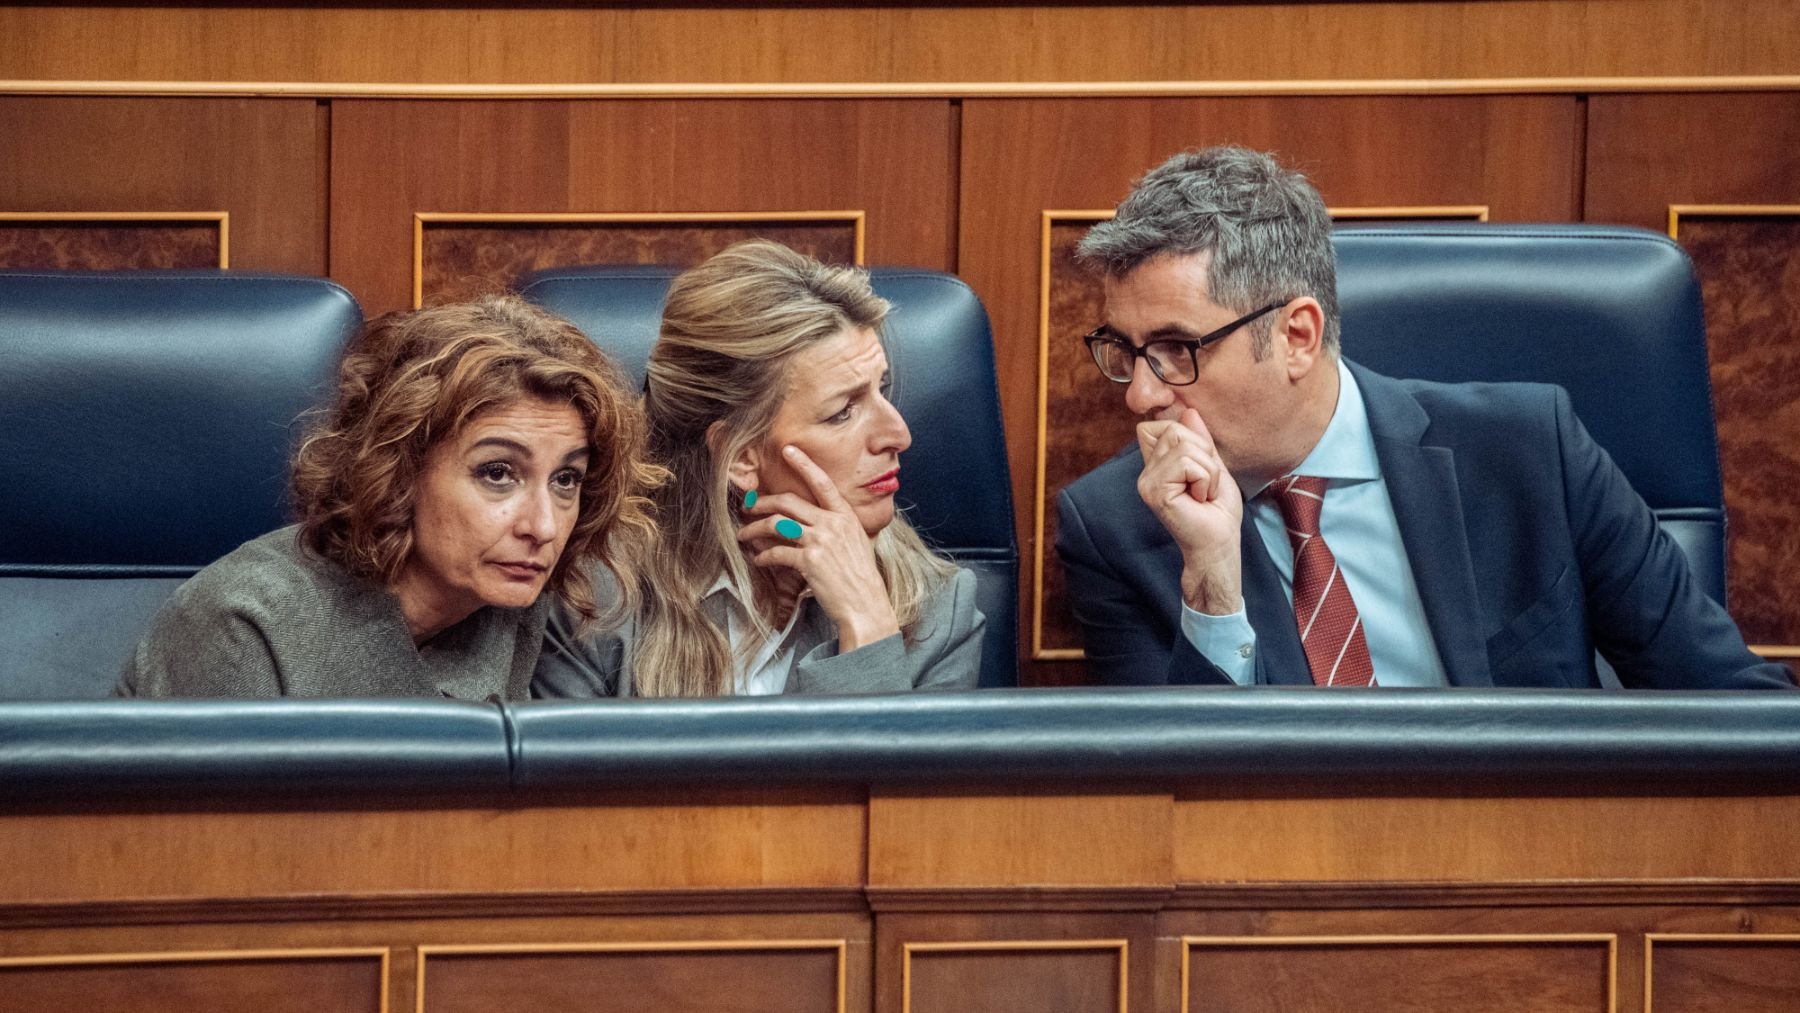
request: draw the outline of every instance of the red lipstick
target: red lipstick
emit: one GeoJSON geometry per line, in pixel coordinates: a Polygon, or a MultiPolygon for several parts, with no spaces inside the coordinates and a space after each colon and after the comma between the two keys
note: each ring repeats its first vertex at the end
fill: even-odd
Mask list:
{"type": "Polygon", "coordinates": [[[899,486],[898,473],[900,468],[897,467],[866,483],[862,487],[878,495],[891,495],[898,491],[899,486]]]}

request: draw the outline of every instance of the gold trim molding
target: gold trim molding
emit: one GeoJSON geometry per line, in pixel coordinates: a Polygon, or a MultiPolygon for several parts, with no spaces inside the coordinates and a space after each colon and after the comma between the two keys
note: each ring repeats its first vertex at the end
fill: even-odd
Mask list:
{"type": "Polygon", "coordinates": [[[847,939],[702,940],[637,941],[553,944],[463,944],[421,945],[417,947],[416,994],[416,1013],[425,1013],[426,997],[426,977],[428,958],[434,956],[533,954],[561,955],[591,953],[727,953],[806,950],[830,951],[836,956],[836,1013],[846,1013],[847,977],[847,939]]]}
{"type": "Polygon", "coordinates": [[[215,223],[219,233],[218,252],[220,269],[229,269],[229,211],[142,211],[102,212],[88,211],[11,212],[0,211],[0,223],[35,223],[68,222],[95,224],[113,223],[215,223]]]}
{"type": "Polygon", "coordinates": [[[837,98],[940,98],[1187,97],[1564,94],[1685,92],[1776,92],[1800,90],[1800,75],[1723,75],[1707,76],[1577,77],[1217,81],[845,82],[662,83],[640,82],[496,84],[95,80],[0,80],[0,95],[195,96],[275,98],[498,99],[837,98]]]}
{"type": "Polygon", "coordinates": [[[1253,936],[1243,937],[1183,936],[1180,967],[1180,1012],[1190,1013],[1190,958],[1195,947],[1265,947],[1392,946],[1523,945],[1606,943],[1608,969],[1606,1010],[1617,1013],[1618,935],[1610,933],[1581,934],[1368,935],[1270,936],[1253,936]]]}
{"type": "Polygon", "coordinates": [[[1128,1009],[1129,941],[1125,939],[1086,939],[1082,940],[1014,940],[902,943],[902,1013],[912,1013],[912,958],[915,953],[1028,952],[1089,950],[1106,951],[1116,950],[1118,954],[1118,1012],[1126,1013],[1128,1009]]]}
{"type": "Polygon", "coordinates": [[[500,213],[466,212],[418,212],[414,214],[412,278],[413,308],[421,308],[423,293],[423,243],[427,224],[523,224],[554,225],[590,224],[720,224],[786,222],[838,222],[852,225],[855,265],[865,264],[866,211],[861,210],[801,210],[797,211],[657,212],[642,213],[616,212],[500,213]]]}

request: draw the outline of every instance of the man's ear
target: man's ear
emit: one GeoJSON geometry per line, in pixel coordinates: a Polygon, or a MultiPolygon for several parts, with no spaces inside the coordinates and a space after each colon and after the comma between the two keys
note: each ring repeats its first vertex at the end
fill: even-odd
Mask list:
{"type": "MultiPolygon", "coordinates": [[[[727,463],[726,468],[729,481],[740,490],[749,491],[759,489],[759,479],[763,464],[759,446],[753,444],[740,450],[735,458],[727,463]]],[[[711,424],[706,431],[706,440],[710,454],[716,459],[724,441],[724,421],[720,420],[711,424]]]]}
{"type": "Polygon", "coordinates": [[[1281,330],[1277,337],[1285,339],[1276,343],[1277,349],[1284,357],[1290,380],[1297,381],[1311,372],[1324,358],[1323,336],[1324,328],[1323,308],[1317,300],[1309,296],[1302,296],[1290,302],[1278,324],[1281,330]]]}

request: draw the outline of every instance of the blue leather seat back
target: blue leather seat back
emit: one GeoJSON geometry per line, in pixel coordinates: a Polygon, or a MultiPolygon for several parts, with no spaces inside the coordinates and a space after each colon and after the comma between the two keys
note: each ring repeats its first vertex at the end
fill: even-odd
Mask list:
{"type": "Polygon", "coordinates": [[[285,523],[285,488],[297,417],[328,395],[341,346],[361,323],[361,312],[346,290],[327,280],[215,271],[0,272],[0,454],[15,477],[0,504],[0,697],[104,696],[161,600],[180,581],[244,541],[285,523]]]}
{"type": "Polygon", "coordinates": [[[1551,382],[1567,388],[1577,414],[1599,444],[1607,450],[1683,549],[1703,590],[1722,603],[1725,593],[1723,498],[1700,292],[1691,264],[1680,248],[1664,236],[1631,227],[1453,225],[1346,227],[1335,234],[1345,355],[1388,375],[1420,379],[1551,382]]]}
{"type": "MultiPolygon", "coordinates": [[[[991,333],[984,308],[968,286],[952,275],[918,269],[876,268],[871,271],[874,290],[894,304],[887,331],[895,403],[912,429],[913,445],[904,455],[900,500],[910,521],[931,543],[977,574],[980,605],[987,619],[981,682],[985,687],[1017,684],[1017,548],[1014,532],[1009,469],[1001,421],[991,333]]],[[[527,298],[574,321],[640,382],[659,327],[662,301],[677,269],[648,267],[590,267],[547,270],[526,277],[519,288],[527,298]]]]}

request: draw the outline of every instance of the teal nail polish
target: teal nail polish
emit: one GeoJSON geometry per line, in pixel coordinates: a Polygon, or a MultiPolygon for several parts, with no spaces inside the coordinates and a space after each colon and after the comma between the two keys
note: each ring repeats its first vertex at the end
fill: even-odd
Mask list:
{"type": "Polygon", "coordinates": [[[748,509],[753,508],[757,500],[758,496],[756,490],[750,490],[745,493],[743,501],[743,508],[748,509]]]}
{"type": "Polygon", "coordinates": [[[775,530],[780,536],[792,540],[798,540],[803,533],[803,527],[793,519],[783,518],[775,523],[775,530]]]}

